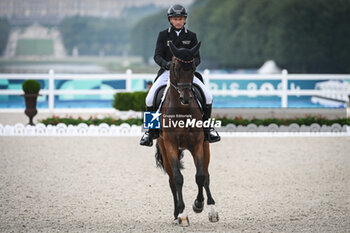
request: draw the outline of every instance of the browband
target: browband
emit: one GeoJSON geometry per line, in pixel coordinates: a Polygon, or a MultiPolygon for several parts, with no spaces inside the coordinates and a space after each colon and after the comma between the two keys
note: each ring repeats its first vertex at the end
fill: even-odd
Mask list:
{"type": "Polygon", "coordinates": [[[191,63],[195,60],[193,59],[189,61],[185,61],[176,57],[174,57],[175,59],[181,62],[186,63],[191,63]]]}

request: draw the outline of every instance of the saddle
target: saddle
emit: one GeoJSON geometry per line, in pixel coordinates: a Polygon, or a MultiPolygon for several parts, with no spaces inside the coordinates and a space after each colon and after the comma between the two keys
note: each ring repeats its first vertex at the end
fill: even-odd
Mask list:
{"type": "MultiPolygon", "coordinates": [[[[192,90],[194,94],[194,96],[197,102],[198,102],[202,112],[205,106],[206,102],[205,96],[199,85],[198,85],[194,83],[192,85],[192,90]]],[[[153,102],[153,107],[154,105],[155,109],[158,109],[161,103],[164,92],[166,88],[166,85],[162,85],[156,90],[153,102]]]]}

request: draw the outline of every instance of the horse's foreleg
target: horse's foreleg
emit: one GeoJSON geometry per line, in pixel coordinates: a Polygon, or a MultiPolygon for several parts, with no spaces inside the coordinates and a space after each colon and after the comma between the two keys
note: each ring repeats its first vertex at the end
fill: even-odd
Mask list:
{"type": "Polygon", "coordinates": [[[176,220],[179,214],[178,203],[176,190],[176,186],[175,186],[173,178],[169,178],[169,184],[172,192],[174,204],[174,220],[176,220]]]}
{"type": "Polygon", "coordinates": [[[177,208],[178,214],[177,218],[181,226],[188,226],[189,222],[188,217],[184,210],[185,209],[185,205],[183,199],[182,189],[183,185],[183,176],[180,171],[180,162],[178,156],[179,151],[177,147],[173,146],[170,142],[165,147],[168,159],[169,165],[172,169],[173,173],[173,179],[175,186],[176,190],[177,202],[177,208]]]}
{"type": "Polygon", "coordinates": [[[203,165],[205,176],[205,180],[204,185],[207,195],[207,205],[215,205],[215,202],[213,198],[212,197],[209,186],[210,184],[210,180],[209,169],[210,155],[209,146],[209,142],[207,141],[205,141],[203,145],[204,154],[203,165]]]}
{"type": "Polygon", "coordinates": [[[184,210],[185,208],[185,204],[184,204],[182,191],[184,179],[183,180],[183,176],[180,171],[180,162],[177,158],[176,160],[173,160],[173,165],[172,163],[174,174],[174,182],[176,187],[177,199],[178,197],[177,208],[179,213],[177,219],[178,217],[179,224],[183,226],[188,226],[189,224],[188,216],[187,215],[184,210]]]}
{"type": "Polygon", "coordinates": [[[169,184],[172,192],[174,204],[174,219],[176,220],[178,216],[179,212],[177,205],[178,201],[177,198],[176,187],[174,181],[173,169],[172,168],[169,163],[165,148],[163,139],[159,138],[158,141],[159,148],[163,158],[163,164],[164,168],[167,173],[169,177],[169,184]]]}
{"type": "Polygon", "coordinates": [[[204,158],[203,162],[204,168],[205,178],[204,187],[206,191],[207,195],[207,203],[209,211],[208,215],[209,219],[211,222],[215,222],[219,221],[219,217],[215,207],[215,202],[211,194],[209,186],[210,184],[210,177],[208,169],[210,160],[210,156],[209,143],[210,142],[206,141],[204,143],[204,158]]]}
{"type": "Polygon", "coordinates": [[[204,163],[203,146],[199,145],[195,147],[193,151],[191,151],[192,155],[193,155],[194,161],[196,168],[196,177],[195,175],[197,185],[198,187],[198,192],[197,197],[192,206],[194,212],[198,213],[202,212],[204,207],[204,203],[203,188],[205,180],[204,166],[203,161],[204,163]]]}

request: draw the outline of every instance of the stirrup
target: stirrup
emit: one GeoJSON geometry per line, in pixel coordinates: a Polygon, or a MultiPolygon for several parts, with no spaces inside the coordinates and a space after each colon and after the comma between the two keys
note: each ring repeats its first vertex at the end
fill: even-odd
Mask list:
{"type": "Polygon", "coordinates": [[[153,139],[155,139],[159,137],[159,130],[157,129],[149,129],[149,131],[146,131],[142,137],[140,141],[140,145],[149,146],[150,148],[153,144],[153,139]]]}
{"type": "Polygon", "coordinates": [[[150,132],[145,132],[142,137],[140,141],[140,145],[152,147],[153,145],[153,138],[150,132]]]}
{"type": "Polygon", "coordinates": [[[217,142],[221,140],[221,138],[217,131],[213,128],[208,128],[210,129],[207,129],[205,140],[208,140],[209,143],[213,143],[217,142]]]}

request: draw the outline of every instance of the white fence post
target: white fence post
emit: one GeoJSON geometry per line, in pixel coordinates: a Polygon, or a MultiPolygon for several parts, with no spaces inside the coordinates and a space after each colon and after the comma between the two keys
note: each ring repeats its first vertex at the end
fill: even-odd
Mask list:
{"type": "Polygon", "coordinates": [[[55,70],[51,69],[49,71],[49,85],[48,83],[49,91],[48,99],[49,111],[52,113],[54,110],[54,97],[55,99],[54,91],[55,87],[53,86],[55,85],[54,80],[54,71],[55,70]]]}
{"type": "Polygon", "coordinates": [[[350,118],[350,93],[348,93],[348,101],[346,105],[346,117],[349,118],[350,118]]]}
{"type": "Polygon", "coordinates": [[[127,69],[126,72],[126,90],[127,92],[131,92],[132,88],[132,71],[131,69],[127,69]]]}
{"type": "Polygon", "coordinates": [[[282,81],[281,79],[282,85],[282,89],[281,104],[282,108],[287,108],[288,104],[288,93],[287,95],[288,87],[288,71],[284,69],[283,71],[282,69],[282,81]]]}

